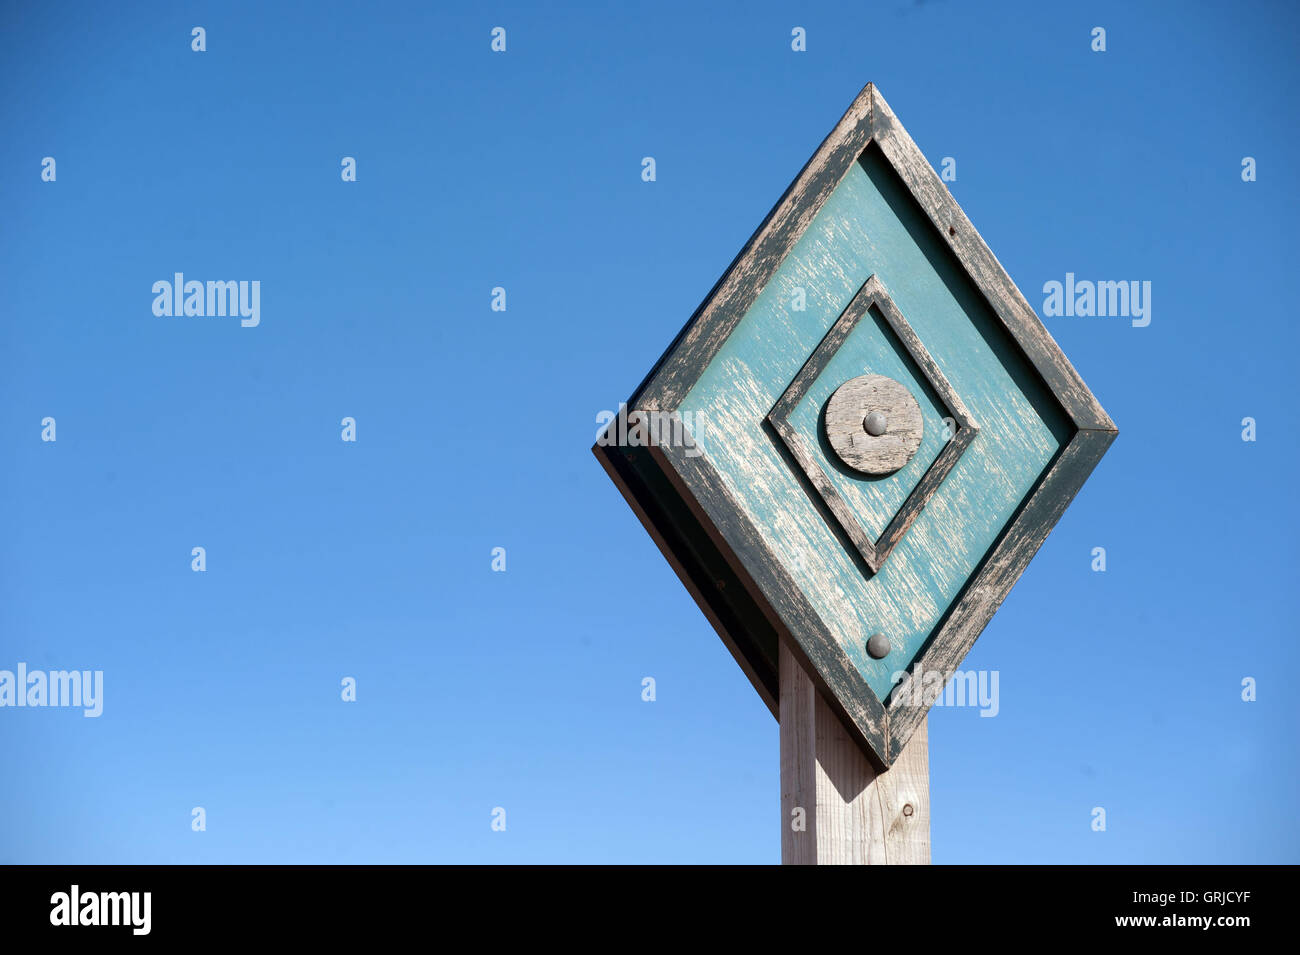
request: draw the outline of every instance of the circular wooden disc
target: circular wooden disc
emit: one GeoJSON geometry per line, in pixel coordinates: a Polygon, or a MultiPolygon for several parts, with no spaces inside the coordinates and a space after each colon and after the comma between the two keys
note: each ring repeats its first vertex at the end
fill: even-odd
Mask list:
{"type": "Polygon", "coordinates": [[[825,428],[830,445],[845,464],[858,471],[873,475],[889,474],[904,466],[919,448],[923,435],[923,421],[919,404],[902,384],[882,375],[868,374],[846,381],[831,395],[825,410],[825,428]],[[873,412],[885,417],[885,431],[877,437],[868,432],[865,418],[873,412]]]}

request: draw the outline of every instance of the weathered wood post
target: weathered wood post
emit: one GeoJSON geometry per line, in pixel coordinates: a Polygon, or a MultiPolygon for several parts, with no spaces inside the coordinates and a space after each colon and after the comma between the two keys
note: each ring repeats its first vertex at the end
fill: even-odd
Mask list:
{"type": "Polygon", "coordinates": [[[924,863],[930,861],[927,710],[1118,432],[873,85],[867,85],[649,375],[593,449],[780,724],[782,858],[787,863],[924,863]]]}
{"type": "Polygon", "coordinates": [[[888,771],[878,773],[816,690],[812,679],[783,644],[780,659],[780,738],[782,829],[781,851],[783,864],[928,864],[930,860],[929,780],[927,726],[923,719],[902,753],[888,771]]]}

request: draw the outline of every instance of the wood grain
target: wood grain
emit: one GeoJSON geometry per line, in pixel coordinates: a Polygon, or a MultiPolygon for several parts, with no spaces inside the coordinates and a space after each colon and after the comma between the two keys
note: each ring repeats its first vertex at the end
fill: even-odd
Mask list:
{"type": "Polygon", "coordinates": [[[846,381],[832,394],[824,413],[824,427],[830,445],[843,462],[858,471],[872,475],[887,475],[903,467],[920,447],[924,432],[924,423],[918,402],[900,383],[883,375],[867,374],[846,381]],[[873,436],[866,430],[864,419],[872,412],[882,414],[885,427],[883,433],[873,436]]]}
{"type": "Polygon", "coordinates": [[[780,744],[782,829],[782,860],[784,864],[930,864],[928,737],[923,720],[902,755],[887,771],[877,771],[816,689],[813,680],[783,642],[780,653],[780,744]],[[804,830],[799,832],[791,825],[801,807],[804,830]]]}
{"type": "Polygon", "coordinates": [[[969,411],[892,300],[877,274],[866,280],[767,415],[769,423],[871,573],[877,572],[979,430],[969,411]],[[935,419],[935,433],[928,442],[922,428],[921,443],[932,447],[906,463],[894,481],[874,482],[868,487],[839,473],[806,435],[815,434],[819,423],[805,414],[833,397],[820,382],[857,371],[864,366],[907,376],[893,379],[908,386],[913,397],[922,397],[935,419]],[[853,333],[861,327],[867,335],[853,333]]]}

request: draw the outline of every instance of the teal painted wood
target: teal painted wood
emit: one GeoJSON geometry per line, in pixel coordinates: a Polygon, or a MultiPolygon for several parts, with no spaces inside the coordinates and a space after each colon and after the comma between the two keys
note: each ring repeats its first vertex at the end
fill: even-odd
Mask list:
{"type": "Polygon", "coordinates": [[[871,310],[856,326],[787,419],[802,436],[822,469],[875,542],[943,448],[943,419],[948,412],[882,317],[871,310]],[[869,372],[884,375],[901,383],[915,399],[921,408],[924,430],[921,445],[907,465],[890,475],[873,477],[859,473],[843,464],[824,438],[823,411],[832,393],[846,381],[869,372]]]}
{"type": "MultiPolygon", "coordinates": [[[[851,168],[683,400],[679,411],[703,414],[706,453],[743,509],[768,538],[787,571],[836,636],[845,653],[880,700],[885,701],[897,673],[909,667],[1022,501],[1073,431],[1060,408],[947,247],[940,244],[929,222],[873,145],[851,168]],[[980,426],[980,431],[877,575],[865,574],[841,544],[762,421],[864,281],[875,273],[980,426]],[[892,652],[879,662],[865,654],[866,637],[879,630],[890,638],[892,652]],[[799,287],[806,294],[806,311],[791,309],[799,287]]],[[[908,466],[888,479],[865,479],[845,497],[868,528],[882,527],[919,475],[908,466]]],[[[852,355],[886,362],[868,333],[852,355]]],[[[926,394],[927,442],[941,437],[930,433],[934,399],[926,394]]],[[[909,384],[901,358],[893,373],[873,368],[909,384]]],[[[852,480],[831,466],[836,480],[852,480]]],[[[837,386],[827,378],[818,387],[837,386]]]]}

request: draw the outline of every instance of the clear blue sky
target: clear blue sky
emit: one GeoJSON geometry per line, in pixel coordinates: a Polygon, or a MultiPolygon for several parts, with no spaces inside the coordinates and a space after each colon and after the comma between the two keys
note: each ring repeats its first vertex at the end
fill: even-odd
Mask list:
{"type": "Polygon", "coordinates": [[[0,862],[778,862],[778,726],[590,453],[597,413],[626,398],[863,85],[874,80],[932,163],[957,159],[953,192],[1009,273],[1041,311],[1043,283],[1065,277],[1152,281],[1152,322],[1049,317],[1047,326],[1120,427],[1121,436],[969,656],[967,667],[1000,671],[1000,715],[941,708],[930,717],[935,862],[1295,862],[1300,856],[1296,588],[1295,298],[1297,17],[1293,4],[977,4],[955,3],[536,4],[4,3],[0,8],[0,336],[0,668],[103,669],[105,710],[0,709],[0,862]],[[154,316],[152,283],[181,271],[189,278],[260,280],[262,322],[154,316]],[[507,28],[507,53],[489,51],[492,27],[507,28]],[[358,182],[341,182],[341,157],[356,157],[358,182]],[[1242,182],[1241,157],[1257,157],[1258,182],[1242,182]],[[807,53],[790,51],[792,27],[807,28],[807,53]],[[358,680],[358,702],[340,701],[342,677],[358,680]],[[357,419],[357,443],[339,440],[343,416],[357,419]],[[641,157],[657,158],[657,182],[641,181],[641,157]],[[190,571],[193,546],[207,548],[207,572],[190,571]],[[1241,441],[1242,417],[1258,419],[1258,441],[1241,441]],[[1107,29],[1107,52],[1090,51],[1092,27],[1107,29]],[[1107,832],[1090,830],[1092,807],[1106,807],[1107,832]],[[191,51],[191,27],[206,28],[207,52],[191,51]],[[507,547],[507,572],[491,572],[494,546],[507,547]],[[492,287],[507,288],[507,311],[490,310],[492,287]],[[1245,676],[1258,680],[1258,702],[1240,700],[1245,676]],[[1107,572],[1090,571],[1095,546],[1107,548],[1107,572]],[[206,808],[207,832],[190,831],[194,806],[206,808]],[[657,701],[641,701],[642,677],[657,679],[657,701]],[[56,158],[57,181],[40,181],[44,156],[56,158]],[[40,440],[45,416],[57,419],[57,442],[40,440]],[[495,806],[507,809],[506,832],[489,828],[495,806]]]}

